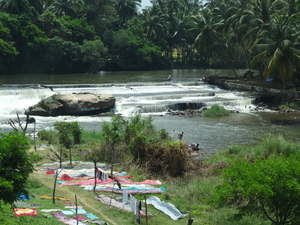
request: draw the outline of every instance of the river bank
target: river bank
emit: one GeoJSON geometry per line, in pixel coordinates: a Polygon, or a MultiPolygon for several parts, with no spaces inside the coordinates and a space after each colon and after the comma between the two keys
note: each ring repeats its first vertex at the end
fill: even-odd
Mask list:
{"type": "Polygon", "coordinates": [[[255,104],[260,104],[260,106],[266,107],[270,108],[274,110],[281,110],[290,112],[291,111],[299,111],[298,105],[299,99],[299,94],[297,91],[289,89],[284,89],[282,85],[278,83],[271,81],[262,80],[260,77],[256,77],[244,79],[240,79],[231,77],[216,76],[212,76],[206,79],[209,84],[216,85],[221,88],[232,91],[238,91],[249,92],[253,95],[257,96],[256,99],[255,104]]]}

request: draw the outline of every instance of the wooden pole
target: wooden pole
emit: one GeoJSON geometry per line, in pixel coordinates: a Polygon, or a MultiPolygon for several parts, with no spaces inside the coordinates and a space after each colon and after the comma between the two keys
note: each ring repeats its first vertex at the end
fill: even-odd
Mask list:
{"type": "Polygon", "coordinates": [[[57,179],[58,175],[58,170],[56,170],[55,175],[54,185],[53,190],[53,197],[52,195],[53,200],[53,204],[55,204],[55,198],[56,184],[57,179]]]}
{"type": "Polygon", "coordinates": [[[75,206],[76,218],[76,224],[78,225],[78,210],[77,197],[75,193],[75,204],[76,208],[75,206]]]}
{"type": "Polygon", "coordinates": [[[145,200],[145,206],[146,220],[146,225],[148,225],[148,220],[147,209],[147,205],[146,198],[147,200],[146,196],[147,197],[146,195],[144,196],[145,200]]]}
{"type": "Polygon", "coordinates": [[[94,172],[95,176],[94,187],[94,194],[96,191],[97,177],[96,164],[98,162],[94,161],[94,165],[95,171],[94,172]]]}
{"type": "Polygon", "coordinates": [[[34,150],[36,151],[37,150],[36,145],[36,135],[35,137],[36,129],[36,122],[34,122],[34,150]]]}

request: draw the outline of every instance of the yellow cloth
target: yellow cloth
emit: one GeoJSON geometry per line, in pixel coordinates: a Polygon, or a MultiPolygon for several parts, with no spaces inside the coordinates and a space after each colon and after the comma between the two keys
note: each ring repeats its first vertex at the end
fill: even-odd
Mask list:
{"type": "MultiPolygon", "coordinates": [[[[40,199],[53,199],[53,198],[52,196],[46,194],[42,196],[41,195],[40,199]]],[[[55,196],[57,197],[53,197],[56,199],[61,200],[68,201],[71,199],[62,197],[58,196],[55,196]]]]}

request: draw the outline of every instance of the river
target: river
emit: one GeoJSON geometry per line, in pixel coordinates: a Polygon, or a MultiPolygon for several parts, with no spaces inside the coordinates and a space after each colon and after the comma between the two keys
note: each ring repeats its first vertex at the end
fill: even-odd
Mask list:
{"type": "MultiPolygon", "coordinates": [[[[129,117],[138,113],[144,116],[152,115],[155,126],[159,129],[165,129],[176,141],[178,132],[184,132],[183,141],[187,143],[199,143],[201,148],[208,154],[212,154],[219,150],[224,149],[232,145],[258,143],[266,134],[280,134],[293,141],[299,141],[300,119],[300,113],[281,113],[269,110],[255,111],[252,102],[255,98],[248,93],[227,91],[202,82],[201,78],[217,74],[230,76],[234,76],[232,70],[216,70],[186,69],[183,70],[143,71],[101,72],[94,74],[67,74],[51,75],[29,74],[0,76],[0,94],[1,98],[0,119],[0,128],[3,133],[13,130],[6,122],[10,119],[15,119],[17,114],[23,115],[26,108],[53,94],[61,94],[77,92],[106,93],[113,94],[116,98],[116,107],[113,112],[129,117]],[[167,111],[178,109],[178,103],[196,107],[204,103],[208,106],[214,104],[219,104],[231,110],[239,111],[239,113],[233,113],[226,117],[216,118],[209,118],[201,116],[171,116],[167,111]],[[53,92],[48,88],[41,87],[41,85],[48,85],[53,87],[53,92]],[[167,79],[170,74],[173,80],[167,79]]],[[[43,117],[34,116],[37,130],[53,128],[53,124],[57,121],[77,121],[85,130],[94,131],[99,131],[104,121],[109,122],[111,117],[99,117],[91,116],[77,117],[73,116],[43,117]]],[[[30,124],[27,132],[33,132],[34,125],[30,124]]],[[[237,75],[242,75],[245,70],[237,70],[237,75]]]]}

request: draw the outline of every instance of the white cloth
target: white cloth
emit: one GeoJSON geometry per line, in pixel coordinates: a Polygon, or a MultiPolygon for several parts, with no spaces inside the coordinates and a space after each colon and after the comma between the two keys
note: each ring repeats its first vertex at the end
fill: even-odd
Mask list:
{"type": "Polygon", "coordinates": [[[127,203],[128,199],[128,193],[126,189],[124,189],[123,192],[122,200],[123,208],[126,203],[127,203]]]}
{"type": "Polygon", "coordinates": [[[133,211],[136,216],[136,205],[137,199],[131,195],[130,196],[130,206],[132,213],[133,211]]]}
{"type": "Polygon", "coordinates": [[[188,214],[182,214],[173,204],[162,201],[157,197],[152,195],[146,201],[147,204],[152,204],[156,209],[160,210],[166,214],[166,215],[170,216],[173,220],[177,220],[181,218],[183,218],[188,214]]]}

